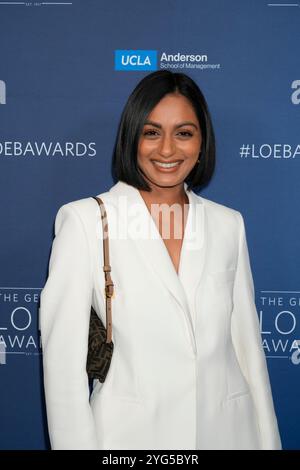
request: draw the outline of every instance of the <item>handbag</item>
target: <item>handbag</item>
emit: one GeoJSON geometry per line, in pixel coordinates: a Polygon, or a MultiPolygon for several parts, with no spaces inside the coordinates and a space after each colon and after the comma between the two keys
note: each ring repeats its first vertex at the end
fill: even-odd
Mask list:
{"type": "Polygon", "coordinates": [[[114,290],[114,285],[110,275],[111,269],[109,262],[109,254],[108,231],[107,220],[105,208],[103,201],[96,196],[94,197],[100,207],[103,233],[103,246],[104,262],[103,269],[105,277],[105,293],[106,315],[106,329],[105,327],[92,306],[91,307],[88,340],[88,350],[86,368],[89,379],[97,379],[103,383],[107,375],[110,365],[114,348],[114,344],[112,341],[112,310],[111,303],[114,290]]]}

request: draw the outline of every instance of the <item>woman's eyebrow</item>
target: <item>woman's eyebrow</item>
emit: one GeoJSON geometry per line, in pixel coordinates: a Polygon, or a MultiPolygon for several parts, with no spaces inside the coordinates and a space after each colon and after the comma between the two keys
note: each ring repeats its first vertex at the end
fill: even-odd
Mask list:
{"type": "MultiPolygon", "coordinates": [[[[190,125],[198,129],[198,128],[194,122],[188,121],[184,121],[174,126],[175,128],[176,129],[183,126],[190,125]]],[[[162,128],[161,124],[158,123],[153,121],[147,120],[146,120],[144,124],[145,125],[151,125],[158,128],[162,128]]]]}

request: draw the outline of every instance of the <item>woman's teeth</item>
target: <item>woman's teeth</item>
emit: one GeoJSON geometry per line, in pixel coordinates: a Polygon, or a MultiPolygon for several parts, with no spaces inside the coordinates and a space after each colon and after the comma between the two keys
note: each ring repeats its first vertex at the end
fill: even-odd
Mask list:
{"type": "Polygon", "coordinates": [[[162,167],[163,168],[171,168],[176,166],[180,164],[181,163],[180,161],[172,163],[163,163],[156,161],[153,162],[158,166],[162,167]]]}

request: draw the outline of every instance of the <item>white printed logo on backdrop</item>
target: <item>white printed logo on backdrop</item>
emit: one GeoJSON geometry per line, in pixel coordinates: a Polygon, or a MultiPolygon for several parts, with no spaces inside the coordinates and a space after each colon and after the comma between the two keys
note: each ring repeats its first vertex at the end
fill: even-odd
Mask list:
{"type": "Polygon", "coordinates": [[[74,2],[55,2],[29,1],[18,2],[10,1],[0,1],[0,7],[22,7],[31,8],[36,7],[34,8],[45,7],[45,11],[51,4],[51,9],[54,7],[63,6],[61,7],[72,6],[74,2]]]}
{"type": "Polygon", "coordinates": [[[0,80],[0,106],[2,103],[2,105],[6,104],[6,83],[2,80],[0,80]]]}
{"type": "Polygon", "coordinates": [[[300,291],[261,291],[258,301],[258,306],[262,339],[262,343],[267,359],[288,360],[294,365],[300,364],[300,291]]]}
{"type": "MultiPolygon", "coordinates": [[[[292,161],[300,158],[300,143],[279,142],[273,143],[271,142],[256,144],[250,142],[246,142],[241,144],[239,148],[239,157],[244,160],[250,159],[257,160],[274,160],[279,159],[283,161],[292,161]]],[[[300,105],[300,80],[294,80],[291,84],[291,90],[293,90],[290,96],[291,101],[293,105],[300,105]]]]}
{"type": "Polygon", "coordinates": [[[0,294],[0,365],[9,364],[11,355],[24,355],[29,356],[41,354],[41,343],[38,325],[37,312],[37,305],[40,295],[40,288],[6,287],[0,287],[0,294]]]}
{"type": "Polygon", "coordinates": [[[294,80],[291,85],[291,88],[294,90],[291,95],[291,100],[294,105],[299,105],[300,103],[300,80],[294,80]]]}

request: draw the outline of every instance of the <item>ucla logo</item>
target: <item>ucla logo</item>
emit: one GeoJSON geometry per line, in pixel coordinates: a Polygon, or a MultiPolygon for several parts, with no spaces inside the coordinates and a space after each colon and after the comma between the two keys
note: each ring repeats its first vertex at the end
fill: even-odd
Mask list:
{"type": "Polygon", "coordinates": [[[157,51],[153,50],[115,50],[115,69],[120,71],[125,70],[130,70],[134,71],[141,70],[157,70],[157,51]]]}
{"type": "Polygon", "coordinates": [[[6,86],[4,81],[0,80],[0,104],[6,104],[6,86]]]}

